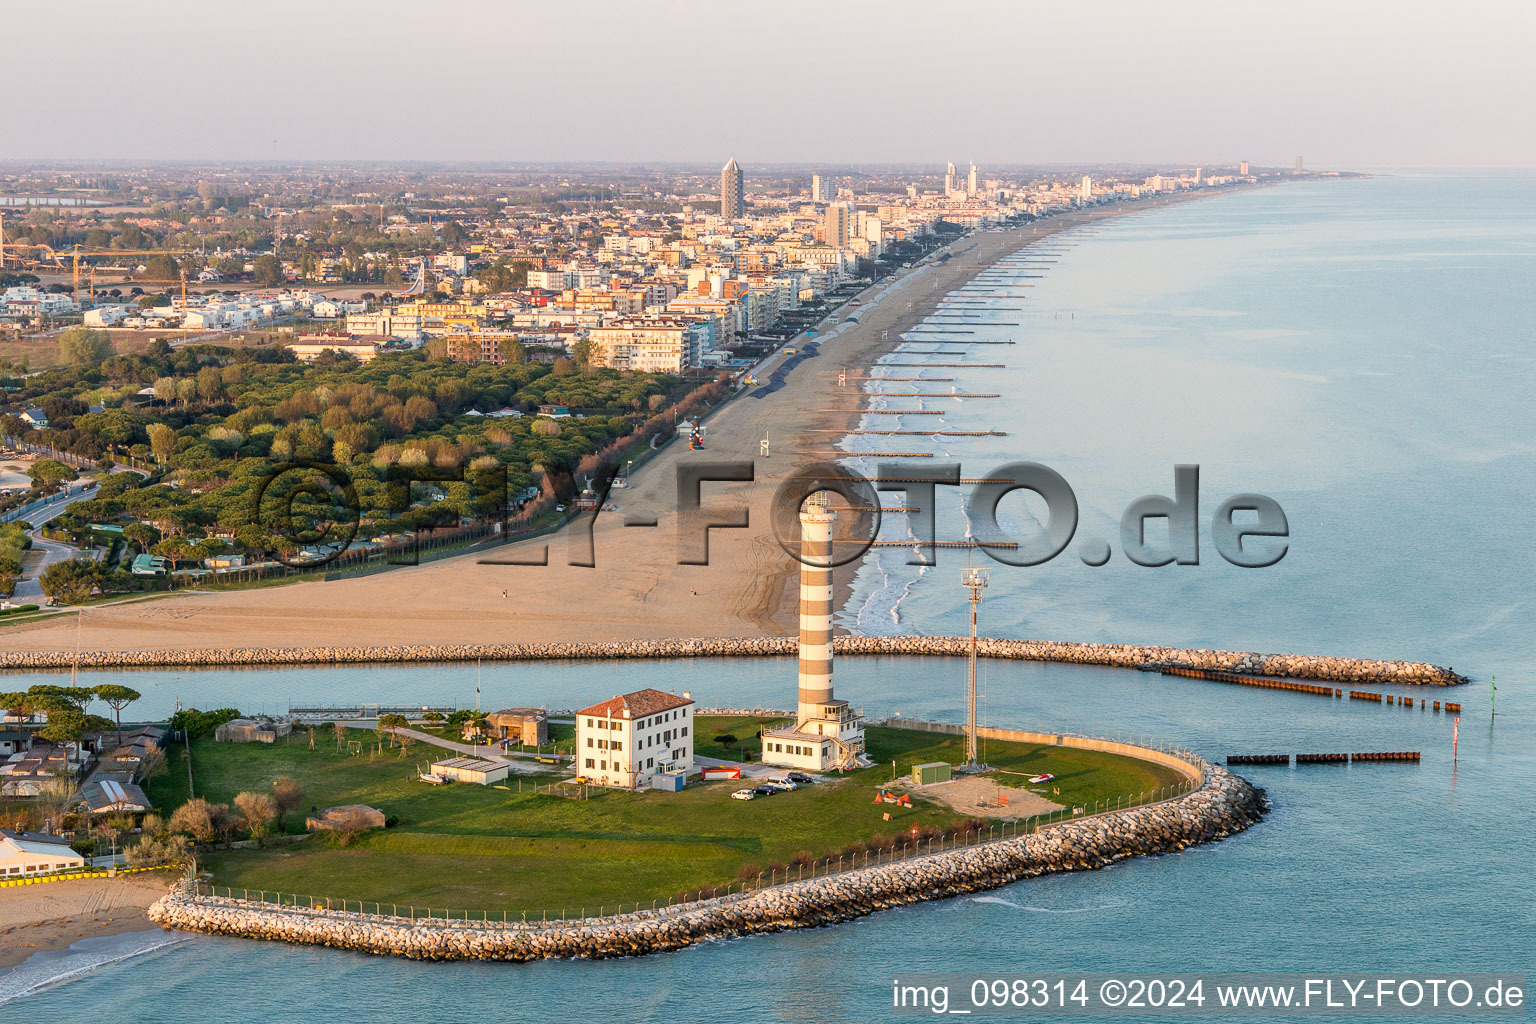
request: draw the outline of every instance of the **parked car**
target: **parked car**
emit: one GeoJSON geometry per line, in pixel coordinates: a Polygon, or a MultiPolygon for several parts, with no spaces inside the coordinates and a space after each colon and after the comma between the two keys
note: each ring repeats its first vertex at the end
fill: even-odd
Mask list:
{"type": "Polygon", "coordinates": [[[754,800],[757,794],[754,789],[741,789],[732,793],[731,798],[739,800],[754,800]]]}
{"type": "Polygon", "coordinates": [[[752,792],[759,796],[771,796],[776,794],[779,790],[769,785],[760,785],[753,788],[752,792]]]}
{"type": "Polygon", "coordinates": [[[787,792],[796,790],[798,788],[797,784],[785,776],[777,776],[766,779],[764,784],[778,790],[787,792]]]}
{"type": "Polygon", "coordinates": [[[786,772],[786,778],[795,783],[801,785],[810,785],[815,783],[813,777],[803,772],[795,771],[786,772]]]}

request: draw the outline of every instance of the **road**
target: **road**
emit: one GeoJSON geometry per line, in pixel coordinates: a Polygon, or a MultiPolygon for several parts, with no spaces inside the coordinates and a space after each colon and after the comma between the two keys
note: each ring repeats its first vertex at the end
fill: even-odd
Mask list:
{"type": "Polygon", "coordinates": [[[73,546],[43,538],[39,532],[40,528],[66,511],[73,503],[92,498],[96,492],[97,484],[91,483],[60,495],[40,508],[33,506],[22,518],[33,526],[32,537],[32,549],[27,558],[27,576],[17,583],[11,601],[15,603],[43,603],[43,596],[39,581],[47,567],[57,562],[79,557],[88,553],[73,546]],[[35,559],[38,552],[42,555],[40,560],[35,559]]]}

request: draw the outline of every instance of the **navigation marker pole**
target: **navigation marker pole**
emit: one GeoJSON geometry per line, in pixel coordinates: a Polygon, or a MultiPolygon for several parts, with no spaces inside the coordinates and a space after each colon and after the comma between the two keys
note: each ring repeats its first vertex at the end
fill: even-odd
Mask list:
{"type": "Polygon", "coordinates": [[[1459,744],[1459,715],[1454,717],[1453,722],[1453,764],[1459,760],[1458,748],[1459,744]]]}
{"type": "Polygon", "coordinates": [[[968,663],[967,696],[967,761],[961,766],[963,771],[975,772],[981,770],[978,758],[976,711],[976,665],[978,645],[977,633],[979,605],[982,599],[982,591],[988,584],[988,572],[974,568],[967,568],[963,573],[962,584],[969,591],[970,615],[970,643],[968,663]]]}

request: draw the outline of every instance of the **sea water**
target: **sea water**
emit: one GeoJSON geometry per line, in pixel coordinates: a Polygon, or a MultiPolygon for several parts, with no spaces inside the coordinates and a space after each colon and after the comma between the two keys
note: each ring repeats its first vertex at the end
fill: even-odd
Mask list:
{"type": "MultiPolygon", "coordinates": [[[[921,972],[1522,971],[1536,968],[1530,837],[1536,820],[1531,547],[1536,476],[1529,404],[1536,373],[1531,280],[1536,269],[1536,177],[1396,174],[1262,189],[1166,207],[1053,239],[1061,255],[1027,288],[974,337],[1016,341],[934,360],[1008,363],[1006,370],[923,371],[1007,399],[945,402],[944,429],[1007,430],[1008,437],[919,439],[977,476],[1009,461],[1040,461],[1070,481],[1082,512],[1076,540],[1051,564],[1026,570],[941,550],[937,568],[915,569],[897,548],[866,561],[840,623],[864,632],[960,633],[965,618],[958,571],[970,562],[991,567],[982,629],[1000,635],[1416,658],[1452,665],[1475,681],[1453,692],[1381,689],[1462,701],[1459,759],[1452,762],[1450,715],[1090,667],[982,662],[982,717],[995,724],[1046,725],[1179,742],[1210,755],[1280,751],[1422,750],[1423,763],[1240,769],[1269,792],[1275,810],[1257,827],[1221,843],[1088,873],[1028,880],[987,894],[886,912],[836,927],[709,944],[675,954],[597,963],[432,964],[204,936],[152,947],[143,935],[96,940],[50,976],[45,960],[0,976],[0,1010],[60,1021],[104,1004],[125,1015],[198,1021],[560,1019],[823,1022],[888,1019],[892,978],[921,972]],[[1201,565],[1142,568],[1123,558],[1118,521],[1125,506],[1144,493],[1172,494],[1174,464],[1201,465],[1201,565]],[[1223,497],[1240,491],[1267,494],[1283,506],[1291,528],[1286,558],[1270,569],[1236,569],[1210,545],[1209,517],[1223,497]],[[1077,556],[1083,538],[1110,541],[1112,561],[1092,569],[1077,556]],[[1490,676],[1498,675],[1498,718],[1489,716],[1490,676]]],[[[131,672],[147,715],[182,703],[282,711],[293,701],[472,701],[474,665],[131,672]]],[[[791,662],[768,659],[740,662],[500,665],[483,670],[486,705],[582,702],[643,685],[690,689],[704,705],[775,704],[791,662]]],[[[965,680],[952,660],[848,657],[838,664],[838,694],[873,713],[960,720],[965,680]]],[[[1044,510],[1015,494],[1000,504],[1000,523],[1024,540],[1044,510]]],[[[966,535],[965,489],[940,506],[939,539],[966,535]]],[[[11,674],[8,687],[51,677],[11,674]]]]}

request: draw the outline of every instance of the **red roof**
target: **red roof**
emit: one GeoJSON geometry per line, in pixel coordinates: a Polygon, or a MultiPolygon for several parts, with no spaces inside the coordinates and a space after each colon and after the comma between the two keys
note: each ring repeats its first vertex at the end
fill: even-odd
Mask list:
{"type": "Polygon", "coordinates": [[[636,719],[695,703],[691,699],[651,688],[647,688],[618,696],[578,711],[577,715],[611,718],[624,717],[622,712],[628,708],[630,718],[636,719]]]}

